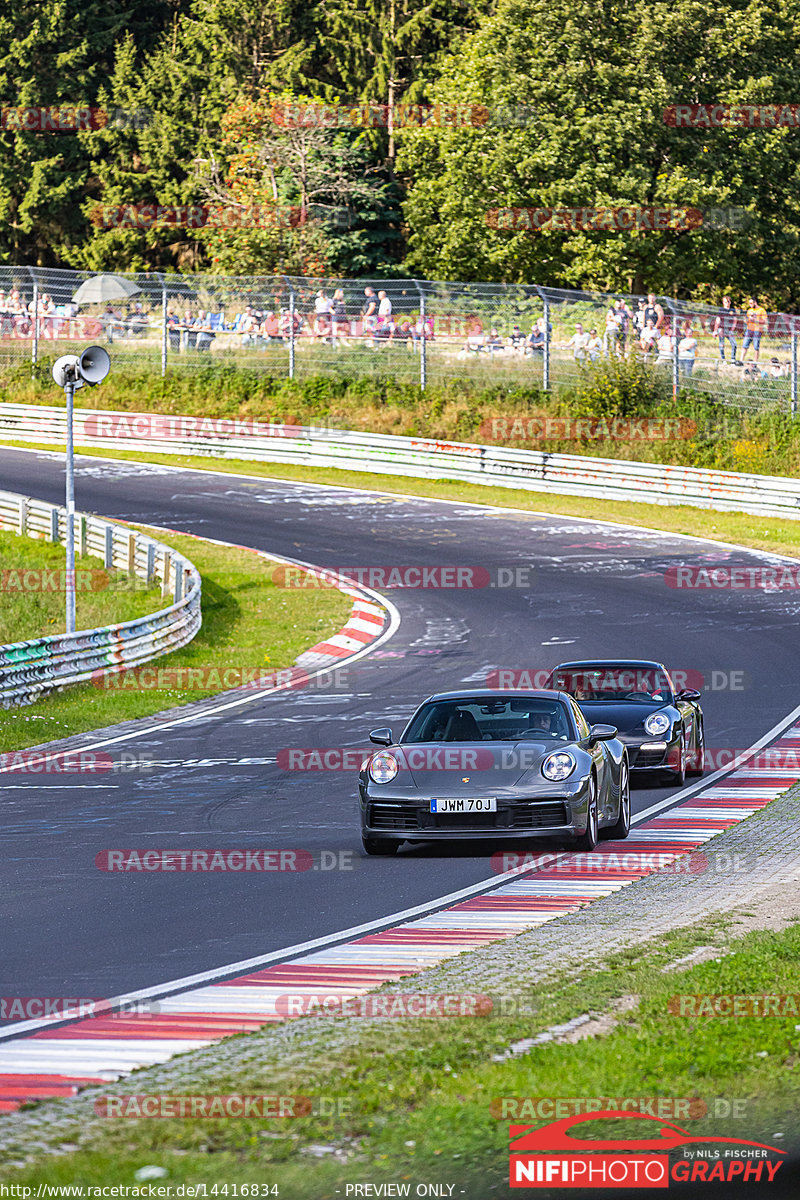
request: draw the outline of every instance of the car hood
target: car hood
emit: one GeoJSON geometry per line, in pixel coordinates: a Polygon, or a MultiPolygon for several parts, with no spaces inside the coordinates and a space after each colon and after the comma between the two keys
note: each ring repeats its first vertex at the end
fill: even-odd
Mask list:
{"type": "Polygon", "coordinates": [[[492,795],[499,789],[510,789],[532,770],[538,774],[543,759],[556,750],[569,748],[563,742],[501,741],[489,743],[483,741],[471,743],[440,742],[407,744],[391,748],[401,765],[396,782],[411,782],[426,795],[452,795],[475,796],[492,795]]]}
{"type": "Polygon", "coordinates": [[[672,705],[665,704],[661,701],[626,701],[618,702],[608,701],[592,702],[577,702],[590,724],[601,723],[616,726],[620,733],[630,733],[641,729],[646,718],[655,712],[662,711],[674,722],[677,718],[677,712],[672,705]]]}

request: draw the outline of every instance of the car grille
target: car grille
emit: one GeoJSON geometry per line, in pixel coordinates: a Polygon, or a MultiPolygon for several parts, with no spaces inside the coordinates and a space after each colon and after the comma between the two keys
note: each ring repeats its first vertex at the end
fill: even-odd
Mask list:
{"type": "Polygon", "coordinates": [[[664,763],[666,754],[666,750],[652,750],[634,749],[629,747],[629,752],[630,766],[633,768],[656,767],[664,763]]]}
{"type": "Polygon", "coordinates": [[[416,806],[400,803],[383,802],[371,804],[369,816],[369,824],[371,828],[383,830],[402,830],[409,831],[418,829],[418,810],[416,806]]]}
{"type": "Polygon", "coordinates": [[[559,801],[537,802],[522,801],[511,804],[501,805],[496,813],[477,813],[432,814],[410,802],[372,802],[368,814],[368,823],[370,828],[383,831],[468,830],[534,829],[568,825],[569,819],[566,805],[559,801]]]}
{"type": "Polygon", "coordinates": [[[561,802],[535,803],[522,802],[514,806],[511,811],[511,828],[524,827],[539,828],[564,825],[568,824],[568,816],[565,804],[561,802]]]}

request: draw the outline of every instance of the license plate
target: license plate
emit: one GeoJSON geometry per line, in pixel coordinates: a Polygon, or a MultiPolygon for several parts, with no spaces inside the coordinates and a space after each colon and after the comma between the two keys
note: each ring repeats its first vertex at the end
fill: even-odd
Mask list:
{"type": "Polygon", "coordinates": [[[444,799],[431,799],[430,804],[431,813],[443,814],[448,813],[481,813],[497,811],[497,802],[495,798],[448,798],[444,799]]]}

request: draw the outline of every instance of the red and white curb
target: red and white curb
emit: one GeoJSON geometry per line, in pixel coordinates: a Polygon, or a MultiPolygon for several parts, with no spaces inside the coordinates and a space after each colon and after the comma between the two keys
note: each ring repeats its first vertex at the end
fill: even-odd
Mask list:
{"type": "MultiPolygon", "coordinates": [[[[635,826],[627,840],[604,843],[589,855],[542,855],[537,864],[514,868],[499,887],[485,881],[449,907],[260,969],[244,970],[238,977],[198,987],[159,1000],[158,1015],[89,1017],[48,1029],[46,1021],[29,1021],[0,1030],[0,1111],[10,1111],[35,1098],[68,1096],[91,1084],[112,1082],[135,1068],[162,1063],[174,1055],[285,1019],[286,995],[346,999],[440,963],[453,956],[514,935],[580,909],[698,849],[715,836],[767,806],[798,779],[797,769],[750,768],[745,762],[718,782],[717,775],[682,803],[635,826]]],[[[800,746],[800,725],[792,725],[769,748],[797,751],[800,746]]],[[[359,604],[359,620],[369,624],[373,615],[359,604]]],[[[325,645],[344,648],[331,638],[325,645]]]]}

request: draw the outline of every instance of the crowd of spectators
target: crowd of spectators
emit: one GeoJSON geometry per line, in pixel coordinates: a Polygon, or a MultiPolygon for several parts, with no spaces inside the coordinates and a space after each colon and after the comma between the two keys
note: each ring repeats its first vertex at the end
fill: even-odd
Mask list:
{"type": "Polygon", "coordinates": [[[671,365],[677,353],[679,372],[690,378],[698,360],[699,336],[717,340],[720,363],[726,363],[726,350],[730,347],[730,368],[739,368],[743,378],[779,378],[791,373],[791,362],[772,357],[767,367],[759,364],[761,341],[768,328],[768,315],[755,296],[749,298],[746,309],[738,312],[728,295],[723,298],[721,311],[711,318],[705,315],[683,316],[674,321],[651,292],[646,299],[639,299],[635,312],[623,298],[611,302],[605,314],[605,325],[602,340],[594,327],[587,333],[582,323],[576,323],[573,335],[561,343],[561,349],[570,350],[576,362],[595,362],[599,357],[623,359],[638,351],[644,360],[660,366],[671,365]],[[738,337],[742,335],[742,354],[738,357],[738,337]],[[752,362],[747,364],[748,353],[752,353],[752,362]]]}
{"type": "MultiPolygon", "coordinates": [[[[666,312],[654,293],[634,303],[615,298],[597,323],[576,323],[570,336],[553,341],[553,324],[546,328],[544,316],[533,321],[528,332],[516,323],[507,334],[496,325],[486,329],[476,316],[464,318],[467,334],[463,342],[451,332],[453,318],[403,314],[396,313],[389,290],[366,285],[358,298],[341,287],[317,289],[313,294],[296,294],[295,304],[265,308],[249,305],[232,315],[188,307],[182,312],[171,306],[167,314],[167,333],[171,349],[208,351],[219,334],[233,335],[226,345],[256,348],[292,342],[335,347],[401,345],[416,352],[423,340],[460,345],[459,359],[474,355],[523,357],[542,360],[547,346],[567,352],[575,363],[590,364],[603,359],[621,359],[636,355],[658,366],[671,365],[677,356],[679,371],[690,378],[698,361],[709,367],[717,356],[726,371],[747,378],[779,378],[791,373],[791,362],[774,357],[761,362],[761,342],[769,328],[768,314],[755,295],[740,311],[726,295],[716,313],[676,317],[666,312]]],[[[40,293],[36,305],[15,287],[6,292],[0,289],[0,337],[30,337],[35,329],[42,338],[81,336],[84,328],[74,328],[79,309],[73,302],[56,305],[48,293],[40,293]]],[[[160,313],[148,313],[139,300],[124,309],[109,302],[97,320],[109,343],[118,338],[141,338],[160,328],[160,313]]]]}

